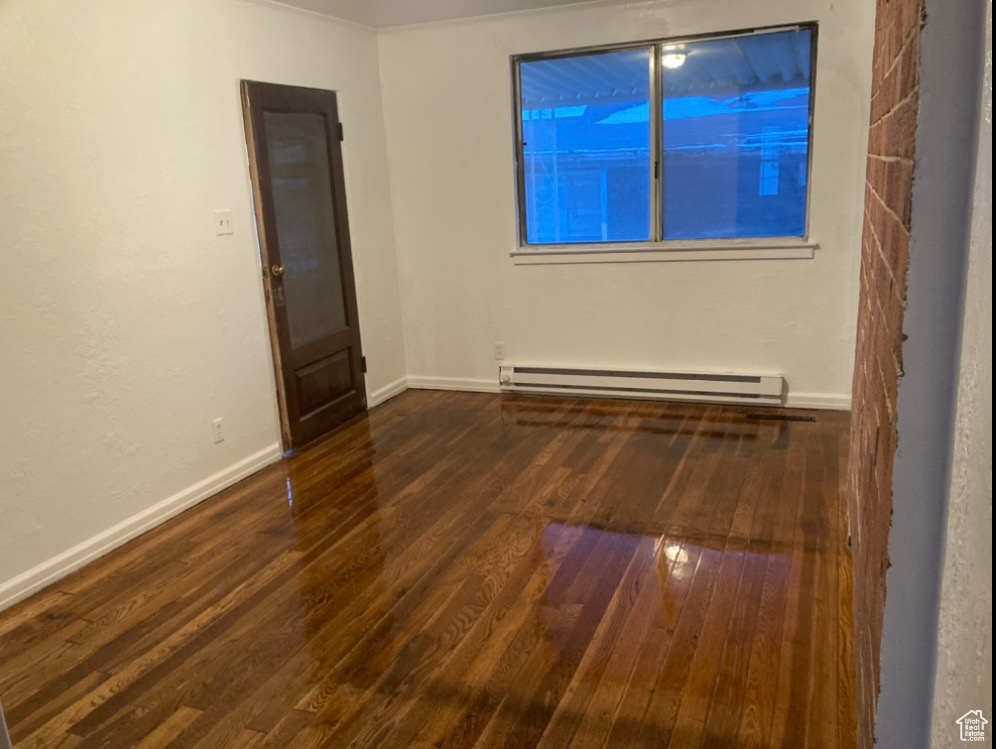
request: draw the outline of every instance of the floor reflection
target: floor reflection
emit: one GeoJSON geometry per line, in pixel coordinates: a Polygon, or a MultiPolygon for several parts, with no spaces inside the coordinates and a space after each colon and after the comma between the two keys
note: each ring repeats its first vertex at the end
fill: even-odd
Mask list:
{"type": "Polygon", "coordinates": [[[838,500],[846,416],[830,414],[790,420],[777,408],[758,415],[745,408],[662,403],[508,397],[467,393],[408,392],[353,420],[326,438],[123,548],[120,558],[66,583],[70,602],[10,631],[14,690],[9,699],[18,739],[31,737],[35,745],[73,744],[132,747],[154,732],[163,745],[377,746],[846,746],[848,678],[837,666],[849,646],[843,607],[848,569],[838,500]]]}

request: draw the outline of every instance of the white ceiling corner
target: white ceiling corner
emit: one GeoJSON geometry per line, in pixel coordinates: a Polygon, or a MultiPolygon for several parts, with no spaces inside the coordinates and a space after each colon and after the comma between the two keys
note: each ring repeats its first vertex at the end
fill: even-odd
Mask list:
{"type": "Polygon", "coordinates": [[[386,28],[518,12],[578,4],[588,4],[593,0],[279,0],[283,4],[375,28],[386,28]]]}

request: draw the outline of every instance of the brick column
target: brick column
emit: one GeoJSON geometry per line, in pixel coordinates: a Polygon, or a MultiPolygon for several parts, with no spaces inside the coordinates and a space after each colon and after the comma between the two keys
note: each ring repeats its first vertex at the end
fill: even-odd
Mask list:
{"type": "Polygon", "coordinates": [[[856,356],[853,385],[848,486],[848,507],[854,568],[854,606],[858,739],[859,747],[873,746],[875,709],[880,687],[879,665],[892,508],[892,478],[897,439],[896,412],[898,381],[902,374],[902,333],[909,254],[914,153],[918,104],[920,35],[924,0],[877,0],[871,108],[866,177],[856,356]]]}

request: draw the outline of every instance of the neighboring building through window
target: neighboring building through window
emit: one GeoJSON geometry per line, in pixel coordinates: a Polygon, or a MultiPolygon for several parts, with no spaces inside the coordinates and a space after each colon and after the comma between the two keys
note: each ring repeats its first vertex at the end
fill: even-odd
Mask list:
{"type": "Polygon", "coordinates": [[[520,56],[514,59],[517,99],[519,205],[521,242],[532,245],[583,244],[805,236],[815,26],[803,27],[636,45],[591,51],[520,56]]]}

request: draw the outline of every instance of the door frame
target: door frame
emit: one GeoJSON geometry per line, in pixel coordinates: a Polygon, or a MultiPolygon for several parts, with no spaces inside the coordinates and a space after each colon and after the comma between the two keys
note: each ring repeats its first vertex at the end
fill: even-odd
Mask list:
{"type": "MultiPolygon", "coordinates": [[[[331,121],[326,117],[326,134],[330,159],[334,222],[340,258],[344,306],[350,327],[355,329],[357,342],[353,376],[365,410],[367,406],[365,367],[349,226],[342,151],[342,126],[339,117],[336,91],[256,81],[244,79],[239,84],[261,275],[267,318],[283,449],[286,455],[312,441],[295,434],[291,414],[296,402],[296,395],[288,386],[294,375],[284,347],[289,344],[289,329],[275,309],[272,267],[276,265],[271,247],[279,247],[276,235],[276,216],[271,187],[268,159],[260,157],[263,152],[263,109],[255,104],[261,98],[286,102],[286,111],[300,111],[291,100],[302,95],[320,97],[332,114],[331,121]],[[347,293],[346,286],[351,286],[352,294],[347,293]]],[[[281,111],[281,107],[268,107],[265,111],[281,111]]]]}

